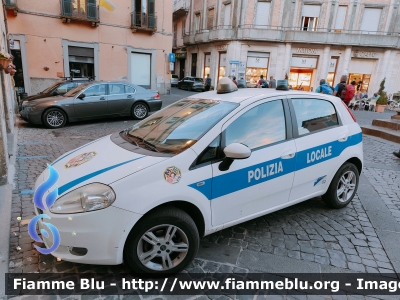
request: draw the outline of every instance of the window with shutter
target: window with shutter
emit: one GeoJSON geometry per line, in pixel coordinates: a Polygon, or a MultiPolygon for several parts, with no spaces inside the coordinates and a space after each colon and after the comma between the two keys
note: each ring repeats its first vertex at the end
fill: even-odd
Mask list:
{"type": "Polygon", "coordinates": [[[347,11],[347,6],[339,6],[338,9],[336,17],[334,29],[337,30],[342,30],[344,29],[346,13],[347,11]]]}
{"type": "Polygon", "coordinates": [[[213,9],[209,9],[208,12],[207,27],[207,29],[212,29],[213,25],[214,17],[214,9],[212,8],[213,9]]]}
{"type": "Polygon", "coordinates": [[[197,13],[195,16],[195,30],[198,31],[200,30],[200,13],[197,13]]]}
{"type": "Polygon", "coordinates": [[[318,18],[319,18],[321,6],[319,5],[303,5],[302,10],[302,22],[301,29],[304,31],[315,31],[317,27],[318,23],[318,18]]]}
{"type": "Polygon", "coordinates": [[[361,19],[360,29],[361,33],[377,34],[376,33],[379,28],[379,22],[381,17],[382,9],[380,8],[365,8],[363,14],[362,21],[361,19]]]}
{"type": "Polygon", "coordinates": [[[270,2],[260,1],[257,2],[256,12],[255,23],[255,27],[266,28],[267,25],[269,25],[270,6],[270,2]]]}
{"type": "Polygon", "coordinates": [[[231,4],[229,3],[224,6],[224,16],[223,23],[224,27],[227,26],[231,25],[230,24],[231,7],[231,4]]]}

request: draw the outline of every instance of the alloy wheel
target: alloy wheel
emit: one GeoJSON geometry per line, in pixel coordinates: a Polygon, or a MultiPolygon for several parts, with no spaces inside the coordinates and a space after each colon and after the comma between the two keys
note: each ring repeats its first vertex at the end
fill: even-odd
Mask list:
{"type": "Polygon", "coordinates": [[[64,123],[65,119],[64,115],[61,112],[57,111],[52,111],[47,114],[46,119],[47,123],[53,127],[58,127],[62,125],[64,123]]]}
{"type": "Polygon", "coordinates": [[[135,117],[138,117],[136,118],[140,119],[144,118],[147,114],[147,107],[143,104],[137,104],[134,109],[134,113],[135,117]]]}
{"type": "Polygon", "coordinates": [[[171,269],[179,265],[183,261],[187,254],[189,249],[189,242],[187,237],[183,230],[176,226],[167,224],[163,224],[154,227],[145,232],[140,239],[137,248],[137,255],[141,263],[148,268],[157,271],[163,271],[171,269]]]}
{"type": "Polygon", "coordinates": [[[340,202],[347,202],[352,197],[355,192],[357,177],[354,172],[350,170],[342,174],[342,175],[338,183],[337,190],[337,197],[340,202]]]}

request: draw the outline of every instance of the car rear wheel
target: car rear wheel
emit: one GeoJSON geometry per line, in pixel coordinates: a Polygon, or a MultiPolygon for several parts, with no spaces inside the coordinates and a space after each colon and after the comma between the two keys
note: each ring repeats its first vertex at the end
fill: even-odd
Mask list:
{"type": "Polygon", "coordinates": [[[333,208],[342,208],[346,206],[351,202],[355,195],[359,184],[359,172],[357,168],[354,164],[347,162],[338,170],[333,179],[330,185],[326,194],[322,196],[322,198],[326,204],[333,208]]]}
{"type": "Polygon", "coordinates": [[[61,110],[56,108],[50,108],[43,113],[42,120],[43,124],[48,128],[52,129],[64,127],[67,121],[67,117],[64,111],[61,110]]]}
{"type": "Polygon", "coordinates": [[[148,116],[149,110],[146,104],[139,102],[140,103],[136,103],[133,105],[131,113],[133,118],[139,120],[145,119],[148,116]]]}
{"type": "Polygon", "coordinates": [[[176,273],[184,269],[194,258],[197,253],[199,245],[199,234],[196,226],[192,218],[185,212],[179,209],[170,207],[157,210],[146,216],[136,225],[129,235],[124,250],[124,262],[137,273],[156,274],[176,273]]]}

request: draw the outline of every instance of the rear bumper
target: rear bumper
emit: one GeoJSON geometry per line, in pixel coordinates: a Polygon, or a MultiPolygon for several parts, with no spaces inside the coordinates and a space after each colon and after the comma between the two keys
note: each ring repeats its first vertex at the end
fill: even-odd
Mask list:
{"type": "Polygon", "coordinates": [[[156,100],[151,100],[147,101],[147,103],[149,106],[150,113],[151,112],[156,111],[161,109],[162,105],[162,100],[158,99],[154,99],[156,100]]]}

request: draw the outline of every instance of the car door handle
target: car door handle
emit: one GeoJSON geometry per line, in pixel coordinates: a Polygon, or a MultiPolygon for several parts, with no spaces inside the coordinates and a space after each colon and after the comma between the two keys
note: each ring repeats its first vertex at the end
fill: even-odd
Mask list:
{"type": "Polygon", "coordinates": [[[347,141],[348,137],[348,133],[346,133],[348,132],[344,133],[340,135],[338,140],[339,142],[343,142],[347,141]]]}
{"type": "Polygon", "coordinates": [[[294,157],[295,155],[295,150],[291,149],[285,151],[281,154],[281,158],[284,159],[290,159],[294,157]]]}
{"type": "Polygon", "coordinates": [[[128,95],[127,98],[132,98],[132,95],[128,95]]]}
{"type": "Polygon", "coordinates": [[[100,100],[105,100],[105,97],[101,97],[100,100]]]}

